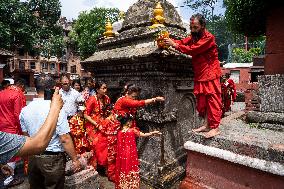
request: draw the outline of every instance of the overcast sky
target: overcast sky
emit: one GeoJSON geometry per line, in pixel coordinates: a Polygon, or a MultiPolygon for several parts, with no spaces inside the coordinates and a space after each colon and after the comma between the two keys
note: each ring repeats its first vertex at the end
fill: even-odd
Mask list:
{"type": "MultiPolygon", "coordinates": [[[[117,8],[123,11],[127,11],[128,8],[134,3],[138,1],[139,0],[60,0],[62,7],[62,16],[64,16],[69,20],[76,19],[81,11],[89,10],[95,7],[96,7],[117,8]]],[[[178,11],[182,17],[182,19],[186,21],[190,19],[188,18],[194,13],[188,8],[177,8],[178,11]]],[[[185,0],[169,0],[167,1],[171,3],[176,7],[178,7],[182,5],[185,0]]],[[[222,12],[221,7],[221,3],[218,4],[220,4],[217,9],[222,12]]]]}

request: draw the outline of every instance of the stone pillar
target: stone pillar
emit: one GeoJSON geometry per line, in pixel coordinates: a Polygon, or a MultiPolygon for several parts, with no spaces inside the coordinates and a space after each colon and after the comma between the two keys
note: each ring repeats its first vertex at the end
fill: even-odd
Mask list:
{"type": "Polygon", "coordinates": [[[4,78],[4,66],[7,64],[0,64],[0,82],[2,82],[4,78]]]}
{"type": "Polygon", "coordinates": [[[277,6],[279,7],[274,7],[269,10],[267,18],[266,35],[266,47],[265,68],[265,74],[268,75],[280,74],[284,74],[284,31],[284,24],[283,20],[284,16],[284,7],[282,6],[277,6]]]}

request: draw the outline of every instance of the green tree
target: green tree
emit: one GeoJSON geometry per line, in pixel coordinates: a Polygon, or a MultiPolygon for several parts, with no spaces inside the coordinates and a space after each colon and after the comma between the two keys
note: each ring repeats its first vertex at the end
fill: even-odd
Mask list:
{"type": "Polygon", "coordinates": [[[18,0],[1,0],[0,3],[0,13],[1,11],[0,18],[0,47],[12,50],[18,47],[23,47],[23,46],[28,49],[32,46],[32,38],[31,34],[33,30],[32,26],[33,20],[34,22],[33,17],[30,13],[28,8],[27,3],[23,3],[18,0]]]}
{"type": "Polygon", "coordinates": [[[36,28],[32,35],[34,39],[34,46],[37,47],[37,52],[47,57],[54,56],[58,56],[58,57],[62,56],[62,49],[64,45],[63,38],[63,29],[58,22],[60,17],[61,11],[61,6],[59,0],[30,0],[28,4],[30,10],[35,17],[34,27],[36,28]]]}
{"type": "Polygon", "coordinates": [[[55,46],[58,46],[60,40],[54,40],[54,38],[59,38],[63,32],[61,27],[57,25],[57,21],[59,20],[61,11],[60,10],[60,4],[59,0],[31,0],[24,2],[17,0],[0,0],[0,48],[6,48],[4,49],[14,50],[18,48],[22,48],[26,51],[34,51],[40,53],[46,51],[45,47],[47,43],[51,43],[56,42],[55,46]]]}
{"type": "Polygon", "coordinates": [[[252,48],[248,51],[244,50],[246,49],[240,48],[235,48],[233,49],[232,62],[244,63],[248,63],[253,61],[253,57],[256,56],[260,55],[261,51],[261,49],[259,48],[252,48]]]}
{"type": "Polygon", "coordinates": [[[105,33],[105,24],[108,17],[112,23],[118,20],[119,16],[119,9],[109,8],[95,8],[88,12],[83,12],[79,15],[78,20],[74,23],[73,28],[74,29],[70,32],[69,37],[75,42],[78,47],[80,54],[80,56],[84,59],[90,56],[96,51],[98,39],[102,37],[103,33],[104,31],[105,33]]]}
{"type": "Polygon", "coordinates": [[[269,2],[265,0],[224,0],[224,4],[226,8],[226,13],[225,11],[226,18],[228,22],[228,26],[230,27],[230,30],[236,33],[242,34],[246,36],[257,36],[265,34],[265,25],[266,17],[265,12],[269,2]]]}

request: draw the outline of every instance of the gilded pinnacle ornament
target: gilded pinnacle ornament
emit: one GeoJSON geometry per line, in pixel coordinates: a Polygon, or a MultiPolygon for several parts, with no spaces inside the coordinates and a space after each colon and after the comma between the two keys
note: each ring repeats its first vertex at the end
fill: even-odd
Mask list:
{"type": "Polygon", "coordinates": [[[153,24],[154,25],[150,26],[150,28],[165,27],[164,24],[165,20],[164,15],[164,11],[162,7],[160,2],[158,2],[154,10],[154,18],[151,19],[151,21],[153,24]]]}
{"type": "Polygon", "coordinates": [[[113,32],[113,28],[111,23],[108,17],[105,28],[106,31],[102,34],[104,34],[105,38],[111,38],[115,36],[115,33],[113,32]]]}

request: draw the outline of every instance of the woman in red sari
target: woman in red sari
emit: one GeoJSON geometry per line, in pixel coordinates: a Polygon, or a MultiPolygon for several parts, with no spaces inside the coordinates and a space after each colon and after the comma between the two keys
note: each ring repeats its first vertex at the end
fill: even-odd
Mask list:
{"type": "Polygon", "coordinates": [[[84,116],[87,120],[86,125],[86,131],[91,150],[93,150],[94,154],[91,160],[90,160],[92,165],[96,168],[96,160],[98,165],[105,167],[107,166],[107,138],[105,134],[99,130],[99,126],[103,123],[102,121],[109,115],[110,111],[108,108],[110,104],[110,100],[108,96],[106,95],[107,89],[107,87],[105,83],[101,82],[97,82],[95,86],[96,94],[92,96],[89,97],[86,103],[86,110],[84,116]]]}
{"type": "Polygon", "coordinates": [[[160,101],[164,101],[164,97],[159,97],[143,100],[135,100],[140,92],[140,89],[134,85],[128,85],[126,95],[118,99],[114,106],[114,110],[113,111],[115,115],[117,120],[121,123],[121,128],[118,132],[117,137],[117,150],[116,161],[115,184],[115,189],[139,189],[140,181],[138,162],[138,154],[136,146],[136,136],[146,137],[156,134],[162,134],[158,131],[155,131],[147,133],[143,133],[138,130],[140,129],[136,127],[135,116],[138,107],[143,107],[146,105],[160,101]]]}
{"type": "Polygon", "coordinates": [[[221,82],[222,100],[222,117],[224,117],[225,112],[227,112],[231,110],[231,106],[236,99],[236,87],[234,82],[231,78],[230,80],[230,74],[226,73],[224,77],[223,75],[223,81],[221,82]]]}

